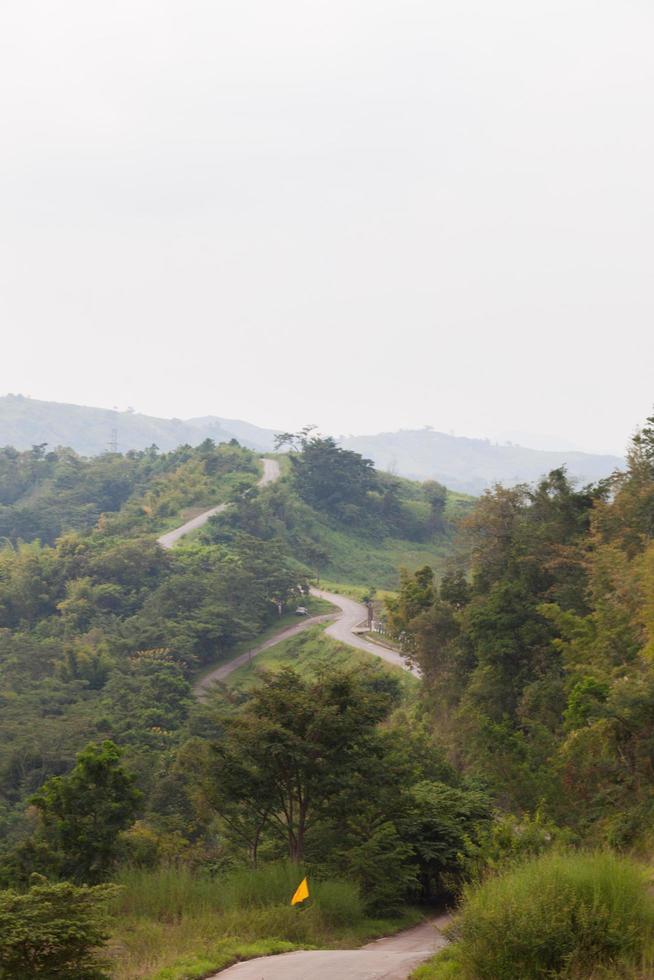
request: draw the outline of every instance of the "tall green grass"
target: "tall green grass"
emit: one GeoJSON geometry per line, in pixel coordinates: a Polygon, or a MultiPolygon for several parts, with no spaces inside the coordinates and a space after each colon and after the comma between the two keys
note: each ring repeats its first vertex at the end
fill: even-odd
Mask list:
{"type": "MultiPolygon", "coordinates": [[[[113,911],[117,916],[141,916],[164,921],[174,921],[185,915],[202,914],[209,912],[228,912],[239,909],[260,909],[277,905],[290,908],[290,899],[305,874],[304,870],[287,861],[263,866],[257,870],[238,869],[217,877],[195,872],[186,867],[163,867],[147,872],[134,868],[123,869],[114,880],[122,888],[114,902],[113,911]]],[[[325,880],[311,880],[309,907],[317,909],[331,921],[355,923],[365,916],[357,887],[345,881],[325,880]]]]}
{"type": "Polygon", "coordinates": [[[452,978],[467,980],[540,980],[547,978],[632,977],[653,976],[654,961],[648,962],[654,939],[654,904],[642,867],[630,860],[604,853],[546,854],[468,890],[451,934],[456,944],[436,959],[433,965],[417,972],[415,977],[452,978]]]}
{"type": "Polygon", "coordinates": [[[353,945],[419,919],[414,913],[393,922],[366,919],[357,887],[347,881],[309,879],[310,900],[301,907],[291,907],[290,899],[306,870],[282,861],[253,870],[238,869],[215,878],[183,867],[165,867],[154,870],[123,869],[114,880],[122,887],[111,908],[116,924],[111,950],[116,980],[185,980],[215,972],[240,958],[297,948],[353,945]]]}

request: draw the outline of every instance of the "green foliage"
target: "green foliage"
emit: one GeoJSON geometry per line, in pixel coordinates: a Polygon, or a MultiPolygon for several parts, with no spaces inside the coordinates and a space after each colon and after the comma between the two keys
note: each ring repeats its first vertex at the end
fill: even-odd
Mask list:
{"type": "Polygon", "coordinates": [[[452,932],[455,948],[442,958],[442,971],[437,958],[433,971],[422,976],[444,977],[457,976],[464,980],[535,980],[546,977],[584,978],[598,976],[602,967],[611,968],[614,976],[634,977],[645,966],[644,957],[654,936],[654,904],[641,868],[629,861],[604,853],[549,855],[528,862],[498,877],[492,877],[476,888],[469,889],[452,932]],[[459,972],[451,972],[454,962],[459,972]]]}
{"type": "Polygon", "coordinates": [[[404,834],[411,843],[417,863],[420,899],[429,901],[441,900],[455,896],[461,885],[465,853],[480,847],[491,822],[490,801],[486,794],[476,790],[464,789],[439,782],[423,780],[411,788],[411,805],[404,834]]]}
{"type": "Polygon", "coordinates": [[[155,919],[177,918],[183,915],[197,915],[207,911],[226,912],[237,909],[260,908],[276,905],[287,906],[298,884],[307,873],[310,877],[311,902],[338,925],[349,920],[353,923],[364,916],[357,886],[352,883],[333,879],[314,878],[306,868],[291,862],[281,861],[254,868],[235,868],[216,877],[201,871],[195,871],[184,865],[163,865],[151,871],[125,867],[114,878],[121,887],[116,894],[112,907],[115,914],[123,916],[143,916],[155,919]]]}
{"type": "Polygon", "coordinates": [[[509,813],[496,813],[493,820],[481,828],[475,839],[471,835],[466,839],[462,854],[466,880],[478,882],[491,873],[503,872],[510,866],[523,863],[526,859],[533,858],[550,851],[559,851],[569,848],[574,842],[574,835],[569,831],[558,826],[539,809],[533,814],[526,813],[519,816],[509,813]]]}
{"type": "Polygon", "coordinates": [[[345,837],[350,846],[336,852],[331,858],[354,880],[359,882],[366,907],[371,912],[382,914],[397,914],[405,904],[408,895],[417,893],[417,870],[414,850],[411,844],[403,839],[394,823],[379,817],[371,819],[371,814],[364,812],[349,821],[345,837]]]}
{"type": "MultiPolygon", "coordinates": [[[[395,588],[398,581],[398,567],[402,565],[414,568],[427,563],[440,569],[451,548],[452,523],[467,502],[457,495],[448,494],[444,507],[435,521],[429,484],[422,485],[381,472],[375,472],[373,485],[363,496],[357,495],[358,503],[341,504],[334,509],[318,495],[309,502],[300,494],[292,472],[289,476],[274,484],[248,493],[238,500],[235,507],[213,519],[203,534],[203,540],[219,543],[229,543],[239,530],[260,540],[276,540],[298,560],[322,576],[338,581],[395,588]]],[[[290,458],[300,460],[303,453],[290,458]]]]}
{"type": "Polygon", "coordinates": [[[42,825],[39,833],[51,851],[59,874],[65,878],[90,883],[104,879],[112,868],[118,853],[118,836],[133,820],[142,796],[134,785],[134,780],[121,765],[121,750],[112,742],[106,741],[101,745],[89,745],[78,755],[76,765],[68,775],[50,778],[30,801],[40,813],[42,825]]]}
{"type": "Polygon", "coordinates": [[[240,713],[222,718],[223,738],[212,743],[210,755],[205,759],[203,786],[208,801],[235,835],[246,843],[255,863],[262,834],[268,832],[286,846],[290,860],[302,860],[308,830],[342,791],[343,784],[364,776],[376,751],[373,728],[390,712],[391,698],[351,672],[331,671],[318,680],[304,680],[290,667],[264,677],[240,713]]]}
{"type": "Polygon", "coordinates": [[[301,498],[310,505],[334,514],[347,522],[356,519],[359,509],[365,506],[367,495],[375,486],[376,476],[372,460],[365,459],[357,453],[339,448],[334,439],[312,435],[306,431],[293,438],[300,451],[291,455],[293,482],[301,498]]]}
{"type": "Polygon", "coordinates": [[[22,453],[10,447],[0,448],[0,538],[14,543],[36,539],[52,545],[61,534],[71,530],[86,531],[98,526],[122,533],[155,528],[185,507],[198,504],[207,506],[219,500],[226,476],[236,469],[253,480],[257,470],[253,454],[229,445],[216,446],[208,439],[196,450],[187,445],[169,453],[159,454],[156,448],[124,454],[110,453],[90,458],[81,457],[71,449],[59,448],[47,453],[42,445],[22,453]]]}
{"type": "Polygon", "coordinates": [[[106,904],[116,893],[114,886],[77,887],[69,883],[55,884],[39,884],[22,893],[11,891],[0,892],[0,977],[10,980],[31,980],[35,977],[50,978],[74,977],[78,980],[101,980],[107,976],[97,958],[97,950],[108,938],[106,904]]]}

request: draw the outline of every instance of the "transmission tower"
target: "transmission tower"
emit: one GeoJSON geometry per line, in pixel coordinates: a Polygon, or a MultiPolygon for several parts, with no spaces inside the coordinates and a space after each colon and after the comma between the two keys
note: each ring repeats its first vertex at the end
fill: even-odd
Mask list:
{"type": "Polygon", "coordinates": [[[108,444],[109,452],[114,453],[118,453],[118,430],[115,428],[111,430],[111,438],[108,444]]]}

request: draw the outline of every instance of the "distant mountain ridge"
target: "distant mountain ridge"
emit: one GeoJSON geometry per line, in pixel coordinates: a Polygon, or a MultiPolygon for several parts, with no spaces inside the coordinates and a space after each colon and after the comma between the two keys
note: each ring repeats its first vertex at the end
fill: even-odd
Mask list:
{"type": "MultiPolygon", "coordinates": [[[[509,485],[533,481],[554,468],[566,466],[571,476],[583,484],[596,481],[609,475],[624,462],[620,457],[585,453],[570,450],[544,451],[513,445],[498,445],[486,440],[447,435],[427,428],[338,438],[340,445],[372,459],[377,467],[417,480],[436,479],[452,489],[477,495],[497,481],[509,485]]],[[[277,430],[263,428],[244,421],[211,416],[187,419],[164,419],[137,413],[31,399],[21,395],[0,396],[0,446],[11,445],[18,449],[27,449],[36,444],[46,443],[51,447],[70,446],[82,455],[96,455],[108,451],[115,441],[119,451],[138,450],[155,444],[164,452],[183,444],[196,445],[207,437],[219,443],[235,438],[244,446],[260,452],[272,451],[277,430]]]]}
{"type": "Polygon", "coordinates": [[[169,451],[182,444],[196,445],[208,436],[218,443],[235,438],[244,445],[257,451],[268,451],[273,448],[275,432],[243,422],[212,417],[186,420],[158,418],[131,411],[122,411],[39,400],[17,395],[0,396],[0,445],[11,445],[19,449],[27,449],[35,444],[46,443],[52,448],[59,446],[70,446],[82,455],[97,455],[109,450],[115,438],[119,451],[138,450],[155,444],[163,451],[169,451]]]}
{"type": "Polygon", "coordinates": [[[623,464],[624,460],[617,456],[593,454],[563,449],[559,451],[531,449],[510,444],[500,445],[487,440],[448,435],[427,429],[383,433],[370,436],[351,436],[340,440],[342,445],[374,460],[376,466],[415,480],[435,479],[452,489],[477,495],[496,482],[511,486],[524,482],[532,482],[553,469],[565,466],[572,477],[582,484],[591,483],[608,476],[623,464]]]}

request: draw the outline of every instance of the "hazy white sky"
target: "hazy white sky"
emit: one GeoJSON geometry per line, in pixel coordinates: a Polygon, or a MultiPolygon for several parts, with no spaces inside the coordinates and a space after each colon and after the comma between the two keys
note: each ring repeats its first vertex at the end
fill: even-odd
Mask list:
{"type": "Polygon", "coordinates": [[[10,0],[0,3],[0,391],[184,417],[212,413],[285,428],[316,421],[325,431],[358,432],[427,425],[459,434],[489,435],[516,430],[555,434],[584,448],[617,452],[654,403],[654,126],[654,9],[648,0],[10,0]]]}

